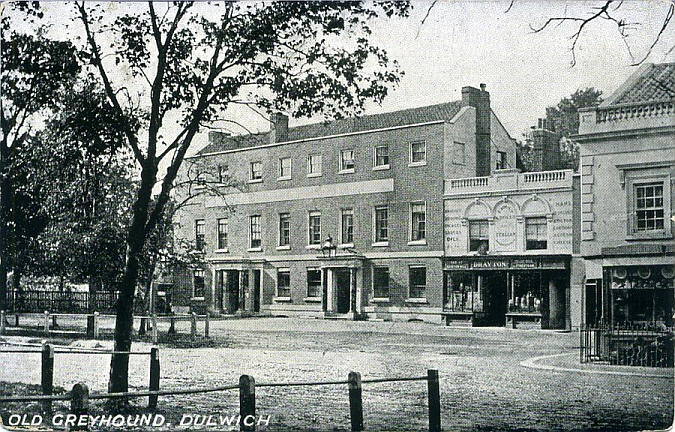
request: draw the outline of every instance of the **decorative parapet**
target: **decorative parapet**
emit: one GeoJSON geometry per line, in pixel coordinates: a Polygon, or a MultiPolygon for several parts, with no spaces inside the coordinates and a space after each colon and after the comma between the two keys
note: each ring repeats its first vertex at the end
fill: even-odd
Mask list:
{"type": "Polygon", "coordinates": [[[555,170],[553,171],[547,171],[520,173],[511,171],[503,173],[497,172],[493,176],[485,177],[474,177],[454,179],[449,179],[445,181],[445,195],[451,195],[483,193],[501,191],[508,191],[544,189],[572,187],[573,177],[573,170],[555,170]]]}
{"type": "Polygon", "coordinates": [[[618,131],[640,130],[650,128],[673,127],[675,110],[675,101],[654,101],[593,107],[579,109],[580,120],[579,133],[574,138],[581,141],[586,139],[585,135],[601,133],[608,133],[618,131]]]}
{"type": "Polygon", "coordinates": [[[610,121],[617,121],[626,119],[641,118],[664,116],[671,116],[674,112],[673,105],[673,101],[656,101],[658,102],[637,103],[610,105],[612,106],[597,109],[596,114],[596,122],[599,123],[610,121]]]}

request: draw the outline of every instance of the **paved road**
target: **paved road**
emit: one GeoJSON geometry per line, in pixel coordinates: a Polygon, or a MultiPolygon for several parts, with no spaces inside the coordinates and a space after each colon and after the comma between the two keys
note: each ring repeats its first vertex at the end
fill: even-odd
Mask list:
{"type": "MultiPolygon", "coordinates": [[[[350,370],[360,371],[363,377],[412,376],[424,375],[429,367],[438,369],[441,377],[442,417],[443,427],[452,430],[636,430],[665,428],[671,424],[673,415],[673,379],[541,370],[523,367],[520,363],[532,357],[573,351],[578,345],[577,334],[505,329],[457,329],[418,323],[352,322],[319,320],[262,318],[211,322],[211,333],[220,344],[218,348],[179,349],[161,348],[162,388],[234,384],[242,373],[253,375],[258,383],[306,380],[344,380],[350,370]]],[[[259,388],[257,392],[257,412],[272,415],[270,430],[346,430],[349,424],[347,391],[343,386],[331,387],[259,388]]],[[[368,430],[420,430],[426,428],[426,383],[364,385],[364,421],[368,430]]],[[[99,356],[59,355],[56,362],[55,384],[68,388],[77,380],[85,380],[94,391],[104,391],[106,387],[108,360],[99,356]]],[[[196,411],[203,414],[237,413],[238,395],[232,392],[160,399],[160,406],[175,408],[166,413],[174,423],[179,413],[196,411]]],[[[0,380],[39,383],[36,355],[32,360],[10,361],[0,372],[0,380]]],[[[147,358],[131,357],[131,384],[140,388],[147,383],[147,358]]],[[[180,323],[178,331],[187,331],[190,323],[180,323]]],[[[142,344],[135,344],[134,349],[148,348],[142,344]]]]}

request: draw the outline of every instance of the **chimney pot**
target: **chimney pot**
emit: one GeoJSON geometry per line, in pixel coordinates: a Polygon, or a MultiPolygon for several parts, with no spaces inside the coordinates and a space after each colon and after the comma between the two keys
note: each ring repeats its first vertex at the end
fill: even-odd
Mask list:
{"type": "Polygon", "coordinates": [[[481,91],[485,91],[486,89],[486,84],[484,83],[480,83],[480,86],[479,84],[481,91]]]}

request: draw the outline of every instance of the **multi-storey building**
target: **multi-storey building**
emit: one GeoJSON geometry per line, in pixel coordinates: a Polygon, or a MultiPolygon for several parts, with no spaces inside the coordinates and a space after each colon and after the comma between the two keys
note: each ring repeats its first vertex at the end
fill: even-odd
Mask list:
{"type": "Polygon", "coordinates": [[[234,136],[211,133],[209,144],[188,162],[202,166],[207,176],[225,176],[243,185],[237,190],[227,189],[222,194],[206,195],[177,214],[178,235],[198,242],[208,265],[192,269],[191,277],[177,279],[172,303],[221,313],[259,312],[277,315],[343,315],[356,318],[415,319],[440,322],[443,280],[443,179],[491,174],[497,167],[515,165],[515,144],[490,108],[490,94],[482,88],[463,87],[461,101],[290,128],[287,116],[274,115],[269,133],[234,136]]]}
{"type": "Polygon", "coordinates": [[[673,219],[675,156],[675,126],[673,120],[675,96],[675,63],[644,65],[605,101],[597,107],[581,110],[579,134],[582,182],[581,191],[582,203],[581,252],[586,260],[586,288],[584,292],[585,321],[589,326],[604,323],[616,325],[672,325],[673,305],[673,219]]]}
{"type": "Polygon", "coordinates": [[[447,179],[445,185],[445,243],[443,313],[448,324],[495,325],[522,326],[558,329],[568,329],[579,326],[581,311],[580,299],[583,282],[583,262],[579,255],[579,177],[570,170],[551,170],[559,152],[559,135],[547,129],[545,121],[540,119],[538,127],[532,130],[535,153],[535,167],[539,169],[544,165],[547,171],[520,173],[518,169],[506,167],[489,176],[447,179]]]}

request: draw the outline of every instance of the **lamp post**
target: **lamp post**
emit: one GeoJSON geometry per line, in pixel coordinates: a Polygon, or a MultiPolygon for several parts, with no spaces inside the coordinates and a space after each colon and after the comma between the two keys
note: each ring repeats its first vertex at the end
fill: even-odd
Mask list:
{"type": "Polygon", "coordinates": [[[337,247],[333,244],[333,240],[331,236],[328,236],[325,240],[321,247],[321,249],[322,253],[325,258],[330,258],[332,253],[333,258],[334,257],[336,256],[337,247]]]}

